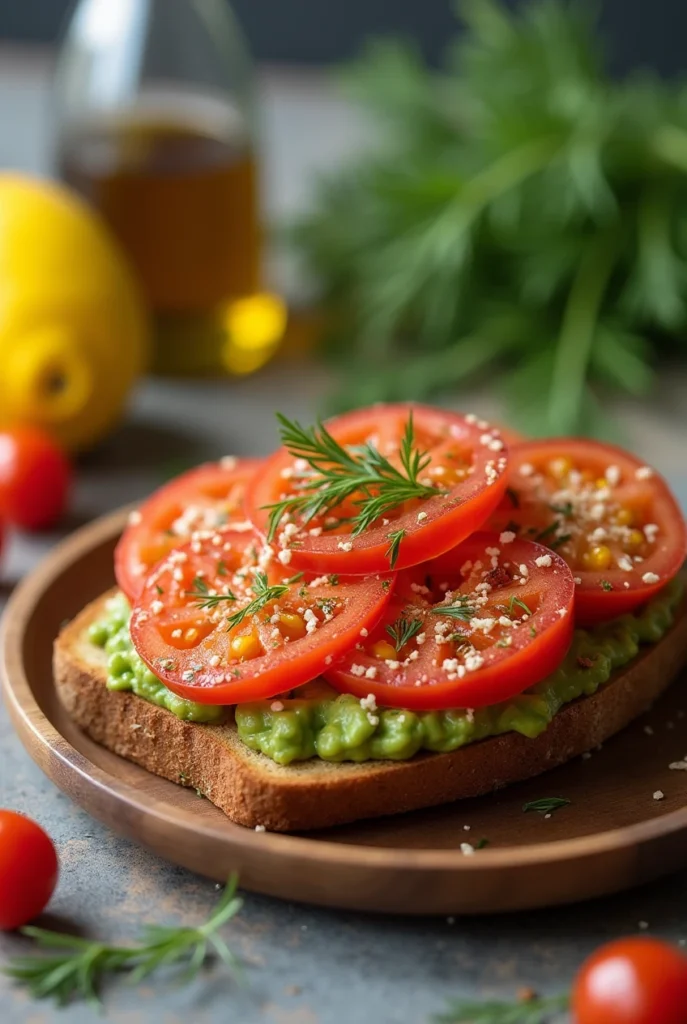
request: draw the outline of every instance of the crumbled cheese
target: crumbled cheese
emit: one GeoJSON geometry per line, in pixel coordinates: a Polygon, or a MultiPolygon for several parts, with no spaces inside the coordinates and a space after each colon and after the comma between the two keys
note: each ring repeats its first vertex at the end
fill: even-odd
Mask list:
{"type": "Polygon", "coordinates": [[[283,549],[278,553],[277,557],[280,563],[284,565],[288,565],[292,559],[292,551],[289,549],[283,549]]]}
{"type": "Polygon", "coordinates": [[[366,670],[365,666],[358,664],[352,664],[350,667],[350,671],[354,676],[359,677],[364,676],[366,670]]]}
{"type": "Polygon", "coordinates": [[[415,636],[416,644],[421,646],[425,643],[426,637],[425,631],[420,633],[415,636]]]}
{"type": "Polygon", "coordinates": [[[687,771],[687,760],[680,760],[682,761],[673,762],[669,764],[669,769],[672,770],[687,771]]]}
{"type": "Polygon", "coordinates": [[[266,832],[266,826],[262,825],[256,825],[254,831],[259,833],[263,833],[266,832]]]}
{"type": "Polygon", "coordinates": [[[184,574],[182,569],[177,567],[173,570],[172,574],[173,578],[176,582],[184,582],[184,574]]]}
{"type": "Polygon", "coordinates": [[[520,572],[523,577],[527,577],[529,574],[529,570],[526,564],[522,563],[524,564],[520,564],[519,569],[520,572]]]}
{"type": "Polygon", "coordinates": [[[499,539],[501,544],[507,544],[511,543],[515,540],[516,536],[515,532],[506,530],[500,533],[499,539]]]}
{"type": "Polygon", "coordinates": [[[150,609],[153,615],[159,615],[164,608],[163,602],[159,600],[154,600],[150,605],[150,609]]]}
{"type": "Polygon", "coordinates": [[[552,560],[550,554],[545,554],[540,556],[535,559],[535,564],[541,568],[546,567],[550,567],[552,564],[552,560]]]}
{"type": "Polygon", "coordinates": [[[622,571],[629,572],[633,570],[633,564],[631,559],[627,555],[623,555],[617,558],[617,563],[619,567],[622,571]]]}
{"type": "Polygon", "coordinates": [[[377,710],[376,696],[371,693],[366,696],[360,699],[360,704],[363,709],[370,712],[373,712],[377,710]]]}
{"type": "Polygon", "coordinates": [[[219,666],[221,660],[219,655],[215,654],[209,658],[209,663],[211,667],[215,668],[219,666]]]}
{"type": "Polygon", "coordinates": [[[140,524],[142,520],[142,516],[141,512],[137,510],[133,510],[129,515],[128,520],[129,525],[134,526],[140,524]]]}
{"type": "Polygon", "coordinates": [[[172,630],[171,637],[174,639],[178,639],[182,637],[182,630],[179,628],[172,630]]]}
{"type": "Polygon", "coordinates": [[[365,674],[365,678],[371,679],[375,679],[377,676],[377,666],[371,666],[366,669],[365,674]]]}
{"type": "Polygon", "coordinates": [[[653,799],[656,801],[660,801],[664,799],[665,795],[663,791],[659,789],[653,793],[653,799]]]}
{"type": "Polygon", "coordinates": [[[649,923],[646,921],[642,920],[638,922],[638,928],[641,930],[647,930],[649,927],[649,923]]]}
{"type": "Polygon", "coordinates": [[[605,474],[605,478],[609,485],[613,487],[617,486],[621,479],[621,469],[616,465],[611,465],[606,468],[605,474]]]}
{"type": "Polygon", "coordinates": [[[533,465],[529,463],[524,463],[520,466],[519,471],[520,475],[527,477],[533,475],[535,469],[533,465]]]}
{"type": "Polygon", "coordinates": [[[313,634],[316,630],[318,628],[319,622],[314,612],[309,608],[304,611],[304,617],[306,625],[306,632],[309,634],[313,634]]]}
{"type": "Polygon", "coordinates": [[[650,478],[655,474],[652,468],[648,466],[643,466],[638,468],[635,472],[635,476],[637,480],[645,480],[650,478]]]}
{"type": "Polygon", "coordinates": [[[313,537],[319,537],[322,533],[322,527],[313,527],[308,530],[309,535],[313,537]]]}
{"type": "Polygon", "coordinates": [[[464,825],[463,828],[464,831],[469,831],[471,830],[471,826],[469,825],[464,825]]]}
{"type": "Polygon", "coordinates": [[[649,523],[644,525],[643,530],[645,536],[648,543],[653,544],[659,531],[659,526],[653,523],[649,523]]]}
{"type": "Polygon", "coordinates": [[[348,541],[338,541],[337,548],[345,552],[350,552],[353,546],[352,542],[348,541]]]}
{"type": "Polygon", "coordinates": [[[486,554],[492,557],[498,557],[501,553],[499,547],[487,547],[485,550],[486,554]]]}
{"type": "Polygon", "coordinates": [[[469,708],[465,709],[465,718],[470,724],[474,723],[474,718],[475,712],[473,708],[469,708]]]}
{"type": "Polygon", "coordinates": [[[645,572],[642,577],[642,581],[647,584],[654,584],[659,582],[660,578],[656,573],[652,572],[645,572]]]}
{"type": "Polygon", "coordinates": [[[380,720],[379,717],[369,712],[368,711],[366,716],[368,721],[371,726],[376,727],[379,723],[380,720]]]}
{"type": "Polygon", "coordinates": [[[367,628],[364,627],[360,629],[359,635],[363,637],[367,637],[369,634],[369,632],[367,628]]]}
{"type": "Polygon", "coordinates": [[[582,582],[582,581],[581,577],[574,577],[574,582],[576,585],[580,585],[582,582]]]}
{"type": "Polygon", "coordinates": [[[417,515],[417,521],[420,522],[424,521],[427,517],[427,513],[423,511],[419,511],[417,515]]]}
{"type": "Polygon", "coordinates": [[[280,701],[275,701],[270,704],[270,709],[275,712],[280,712],[284,710],[284,704],[280,701]]]}
{"type": "Polygon", "coordinates": [[[465,856],[472,856],[475,852],[475,848],[470,844],[466,842],[460,844],[460,849],[461,853],[465,856]]]}

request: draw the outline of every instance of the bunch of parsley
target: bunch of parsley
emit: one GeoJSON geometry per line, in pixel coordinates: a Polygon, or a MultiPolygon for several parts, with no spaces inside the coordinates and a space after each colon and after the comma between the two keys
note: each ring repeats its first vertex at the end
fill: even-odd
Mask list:
{"type": "Polygon", "coordinates": [[[495,0],[464,0],[459,7],[466,28],[449,47],[443,72],[431,73],[411,48],[394,42],[379,43],[344,75],[348,92],[384,126],[379,144],[348,167],[318,183],[313,211],[294,228],[300,254],[319,284],[334,332],[329,345],[343,363],[339,406],[406,398],[424,398],[498,371],[504,380],[516,420],[532,433],[604,432],[603,399],[609,388],[641,396],[651,386],[656,355],[683,347],[687,316],[687,87],[643,75],[616,84],[604,71],[592,19],[576,0],[530,0],[512,13],[495,0]]]}

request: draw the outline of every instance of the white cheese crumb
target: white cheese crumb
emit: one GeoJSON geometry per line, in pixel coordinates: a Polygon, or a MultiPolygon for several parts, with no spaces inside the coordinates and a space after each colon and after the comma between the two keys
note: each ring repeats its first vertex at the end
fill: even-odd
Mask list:
{"type": "Polygon", "coordinates": [[[219,666],[221,660],[219,655],[215,654],[209,658],[209,663],[211,667],[215,668],[219,666]]]}
{"type": "Polygon", "coordinates": [[[155,601],[151,602],[150,608],[153,615],[158,615],[163,611],[164,605],[162,601],[158,600],[153,600],[155,601]]]}
{"type": "Polygon", "coordinates": [[[287,565],[291,562],[292,558],[292,551],[289,549],[282,549],[278,554],[278,559],[281,564],[287,565]]]}
{"type": "Polygon", "coordinates": [[[656,801],[660,801],[664,799],[665,795],[663,791],[662,790],[658,790],[653,793],[653,799],[656,801]]]}
{"type": "Polygon", "coordinates": [[[638,928],[641,930],[647,930],[649,927],[649,923],[646,921],[642,920],[638,922],[638,928]]]}
{"type": "Polygon", "coordinates": [[[631,559],[627,555],[623,555],[617,558],[617,562],[619,567],[622,571],[629,572],[633,570],[633,564],[631,559]]]}
{"type": "Polygon", "coordinates": [[[424,521],[427,517],[427,513],[423,511],[419,511],[417,515],[417,521],[420,522],[424,521]]]}
{"type": "Polygon", "coordinates": [[[576,585],[580,585],[582,583],[582,579],[579,577],[574,577],[574,582],[576,585]]]}
{"type": "Polygon", "coordinates": [[[638,468],[635,472],[635,476],[637,480],[645,480],[650,478],[655,474],[652,468],[648,466],[643,466],[638,468]]]}
{"type": "Polygon", "coordinates": [[[486,554],[492,557],[498,557],[501,553],[499,547],[487,547],[485,550],[486,554]]]}
{"type": "Polygon", "coordinates": [[[376,698],[374,694],[370,693],[365,697],[360,699],[360,704],[363,709],[370,712],[373,712],[377,710],[376,698]]]}
{"type": "Polygon", "coordinates": [[[621,469],[616,465],[609,465],[605,472],[605,478],[609,485],[613,487],[617,486],[621,479],[621,469]]]}
{"type": "Polygon", "coordinates": [[[524,463],[520,466],[519,471],[520,475],[527,477],[532,475],[535,471],[534,466],[529,463],[524,463]]]}
{"type": "Polygon", "coordinates": [[[256,825],[254,831],[259,833],[263,833],[266,832],[266,827],[263,825],[256,825]]]}
{"type": "Polygon", "coordinates": [[[237,460],[235,456],[224,456],[219,460],[219,464],[222,469],[229,471],[234,469],[237,464],[237,460]]]}
{"type": "Polygon", "coordinates": [[[371,666],[366,669],[365,674],[365,678],[371,679],[375,679],[377,676],[377,667],[371,666]]]}
{"type": "Polygon", "coordinates": [[[142,515],[139,510],[134,510],[129,514],[128,521],[129,525],[135,526],[139,524],[142,520],[142,515]]]}
{"type": "Polygon", "coordinates": [[[499,537],[500,543],[504,544],[508,544],[514,541],[516,536],[515,532],[511,531],[502,531],[499,537]]]}
{"type": "Polygon", "coordinates": [[[475,854],[475,848],[470,844],[465,842],[460,844],[460,849],[461,853],[465,856],[470,856],[475,854]]]}
{"type": "Polygon", "coordinates": [[[546,813],[544,816],[545,819],[550,819],[552,816],[552,814],[550,813],[546,813]]]}
{"type": "Polygon", "coordinates": [[[644,525],[643,530],[645,536],[648,543],[653,544],[659,531],[659,526],[653,523],[649,523],[644,525]]]}
{"type": "Polygon", "coordinates": [[[522,563],[524,564],[520,564],[519,569],[520,572],[523,577],[527,577],[529,574],[529,570],[526,564],[522,563]]]}
{"type": "Polygon", "coordinates": [[[642,577],[642,581],[647,584],[654,584],[659,582],[660,578],[656,573],[650,572],[645,572],[642,577]]]}
{"type": "Polygon", "coordinates": [[[179,628],[172,630],[171,636],[173,639],[177,639],[181,638],[182,634],[182,630],[179,628]]]}
{"type": "Polygon", "coordinates": [[[535,559],[535,565],[541,568],[544,567],[550,567],[552,564],[552,560],[550,554],[545,554],[540,556],[535,559]]]}
{"type": "Polygon", "coordinates": [[[564,618],[567,614],[567,608],[563,607],[557,609],[557,614],[562,618],[564,618]]]}
{"type": "Polygon", "coordinates": [[[681,761],[673,762],[669,764],[669,769],[679,771],[687,771],[687,760],[683,760],[681,761]]]}
{"type": "Polygon", "coordinates": [[[368,629],[363,627],[358,634],[363,637],[368,637],[369,633],[368,629]]]}
{"type": "Polygon", "coordinates": [[[338,541],[337,548],[345,552],[350,552],[353,546],[352,542],[348,541],[344,542],[345,541],[338,541]]]}
{"type": "Polygon", "coordinates": [[[471,826],[469,825],[464,825],[463,827],[464,831],[469,831],[471,830],[471,826]]]}

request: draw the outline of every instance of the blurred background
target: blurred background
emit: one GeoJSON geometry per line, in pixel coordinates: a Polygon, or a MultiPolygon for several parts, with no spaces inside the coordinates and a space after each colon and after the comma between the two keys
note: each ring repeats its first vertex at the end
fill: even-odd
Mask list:
{"type": "Polygon", "coordinates": [[[680,443],[685,425],[687,302],[687,86],[683,80],[687,6],[680,0],[608,0],[592,5],[562,0],[358,1],[326,6],[313,0],[26,0],[20,5],[0,0],[0,359],[0,430],[27,425],[44,432],[77,463],[76,521],[144,494],[176,469],[227,452],[262,454],[275,445],[274,409],[302,419],[380,400],[428,400],[498,416],[530,434],[584,433],[622,442],[657,462],[687,497],[680,443]]]}

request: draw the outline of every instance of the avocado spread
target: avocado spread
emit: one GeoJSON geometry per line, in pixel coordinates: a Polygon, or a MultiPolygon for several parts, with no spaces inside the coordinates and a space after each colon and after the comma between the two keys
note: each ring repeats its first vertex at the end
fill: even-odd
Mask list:
{"type": "MultiPolygon", "coordinates": [[[[533,739],[545,730],[561,706],[583,695],[591,695],[608,680],[613,670],[628,663],[637,655],[640,644],[657,643],[673,622],[675,608],[682,598],[683,585],[676,579],[640,611],[587,630],[576,630],[571,648],[557,671],[521,695],[501,704],[472,711],[464,709],[414,712],[400,709],[369,709],[352,695],[338,694],[320,679],[293,692],[297,695],[236,706],[234,713],[239,736],[247,746],[266,755],[280,765],[316,757],[329,761],[406,760],[421,750],[447,753],[474,741],[513,730],[533,739]]],[[[109,601],[107,618],[91,626],[90,641],[108,652],[108,688],[130,691],[192,722],[220,722],[229,713],[225,708],[198,704],[176,697],[147,669],[131,646],[128,628],[129,608],[123,595],[109,601]]]]}

